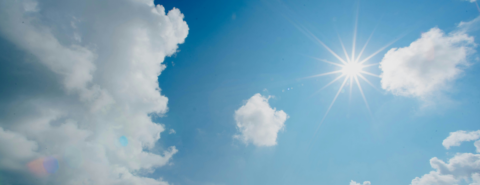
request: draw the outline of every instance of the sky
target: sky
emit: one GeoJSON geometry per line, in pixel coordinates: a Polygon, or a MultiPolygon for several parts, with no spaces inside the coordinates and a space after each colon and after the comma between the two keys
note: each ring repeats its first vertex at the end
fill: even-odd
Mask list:
{"type": "Polygon", "coordinates": [[[0,3],[0,185],[75,185],[79,184],[146,185],[279,185],[288,184],[319,185],[480,185],[480,69],[477,48],[480,26],[480,8],[475,0],[414,1],[368,0],[315,1],[309,0],[231,0],[227,1],[157,0],[95,0],[73,1],[49,0],[7,0],[0,3]]]}

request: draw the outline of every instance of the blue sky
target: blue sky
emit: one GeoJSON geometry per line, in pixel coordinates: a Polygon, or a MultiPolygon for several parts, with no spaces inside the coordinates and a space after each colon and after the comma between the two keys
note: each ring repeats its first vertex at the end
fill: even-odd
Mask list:
{"type": "MultiPolygon", "coordinates": [[[[337,52],[342,53],[336,34],[337,30],[349,49],[352,38],[357,3],[352,1],[321,2],[303,1],[263,2],[217,2],[205,3],[205,8],[192,7],[189,1],[175,1],[164,5],[179,7],[186,16],[185,20],[190,23],[191,32],[176,57],[165,60],[174,62],[159,79],[165,94],[172,99],[168,115],[161,122],[179,122],[171,127],[178,131],[175,136],[167,136],[167,141],[188,151],[177,153],[175,165],[156,170],[167,178],[171,176],[180,183],[257,184],[346,184],[352,179],[359,181],[369,180],[376,184],[407,184],[415,177],[430,171],[429,159],[433,156],[444,158],[448,157],[440,143],[449,133],[458,130],[477,130],[479,125],[474,120],[478,119],[478,89],[475,64],[468,68],[464,76],[454,84],[455,91],[447,96],[456,103],[422,109],[422,103],[413,98],[395,96],[382,90],[378,91],[363,82],[365,93],[373,114],[373,119],[369,114],[357,89],[353,90],[350,106],[347,93],[342,93],[314,139],[313,134],[341,83],[337,83],[317,94],[313,94],[331,80],[332,76],[301,80],[305,77],[329,71],[333,66],[313,60],[307,56],[336,60],[327,51],[296,29],[292,22],[307,26],[337,52]],[[252,146],[243,146],[230,138],[235,131],[233,113],[244,101],[256,93],[276,96],[270,102],[272,106],[285,111],[290,117],[286,122],[286,130],[279,134],[277,147],[259,148],[252,146]]],[[[474,19],[478,14],[476,7],[470,3],[458,1],[401,1],[363,1],[359,3],[358,44],[362,47],[374,27],[378,25],[370,44],[364,52],[369,54],[406,32],[408,33],[389,48],[406,46],[432,27],[438,27],[446,31],[453,30],[459,22],[474,19]]],[[[379,80],[374,77],[370,79],[377,89],[381,89],[379,80]]],[[[384,51],[372,59],[372,64],[380,61],[384,51]]],[[[368,71],[379,74],[379,67],[369,67],[368,71]]]]}
{"type": "Polygon", "coordinates": [[[478,140],[480,101],[478,55],[476,51],[479,9],[475,2],[457,0],[393,1],[362,0],[318,1],[303,0],[291,1],[239,1],[193,1],[187,0],[165,1],[122,1],[114,5],[107,1],[66,2],[26,0],[14,3],[4,2],[0,13],[8,19],[0,22],[2,57],[0,81],[3,85],[0,101],[0,143],[13,149],[0,148],[0,184],[172,184],[178,185],[309,184],[357,185],[352,180],[362,184],[388,185],[469,184],[480,183],[480,169],[478,165],[457,173],[453,167],[443,171],[431,164],[434,157],[456,166],[447,160],[466,154],[476,157],[472,163],[480,163],[475,144],[458,146],[462,142],[478,140]],[[318,58],[340,63],[331,53],[304,31],[310,32],[344,59],[344,55],[338,36],[342,39],[347,51],[351,52],[356,17],[358,21],[356,45],[357,56],[371,34],[375,30],[364,52],[363,59],[395,40],[392,44],[368,60],[366,64],[382,63],[364,69],[381,77],[365,76],[374,86],[359,80],[369,107],[354,83],[350,98],[348,84],[340,92],[330,111],[326,113],[342,83],[338,81],[321,89],[340,74],[309,78],[305,77],[338,70],[336,66],[313,59],[318,58]],[[238,125],[268,130],[268,141],[238,125]],[[56,160],[59,165],[53,171],[44,166],[47,160],[56,160]],[[71,158],[68,151],[86,150],[95,152],[84,152],[71,158]],[[167,14],[152,4],[165,6],[167,14]],[[41,160],[45,169],[33,167],[41,160]],[[80,162],[78,166],[71,167],[71,160],[80,162]],[[459,144],[445,144],[449,139],[459,144]],[[153,16],[151,9],[160,12],[153,16]],[[423,48],[432,45],[433,50],[423,48]]]}

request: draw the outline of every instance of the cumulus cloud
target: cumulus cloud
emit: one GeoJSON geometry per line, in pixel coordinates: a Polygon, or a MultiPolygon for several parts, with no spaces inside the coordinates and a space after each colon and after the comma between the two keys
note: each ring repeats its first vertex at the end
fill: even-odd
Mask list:
{"type": "Polygon", "coordinates": [[[447,185],[458,184],[465,180],[469,185],[480,185],[480,156],[478,148],[479,136],[480,130],[475,132],[457,131],[452,133],[443,141],[443,145],[448,149],[452,146],[459,146],[463,142],[476,140],[475,145],[477,148],[477,154],[471,153],[458,153],[453,157],[446,162],[435,157],[430,160],[430,166],[436,170],[431,172],[426,174],[421,177],[417,177],[411,181],[411,185],[447,185]]]}
{"type": "Polygon", "coordinates": [[[414,97],[425,99],[442,91],[447,89],[452,81],[458,78],[463,71],[462,69],[469,65],[467,57],[475,52],[474,47],[475,47],[474,38],[470,36],[459,28],[459,30],[446,34],[438,28],[432,28],[427,32],[423,33],[419,39],[411,43],[409,46],[401,48],[393,48],[386,53],[380,64],[380,69],[382,70],[381,79],[382,88],[396,95],[414,97]]]}
{"type": "Polygon", "coordinates": [[[236,122],[237,128],[241,134],[233,136],[247,143],[252,143],[257,146],[273,146],[277,144],[277,136],[279,131],[285,127],[284,123],[289,116],[282,110],[277,111],[276,108],[271,108],[268,102],[270,97],[265,97],[257,93],[248,100],[245,105],[241,106],[238,110],[236,110],[234,115],[236,122]]]}
{"type": "Polygon", "coordinates": [[[469,132],[465,131],[457,131],[455,132],[451,132],[449,136],[443,141],[442,145],[447,149],[448,149],[453,146],[460,146],[460,145],[462,142],[478,140],[480,137],[480,131],[473,131],[469,132]]]}
{"type": "Polygon", "coordinates": [[[17,60],[2,61],[2,68],[20,69],[23,73],[14,73],[2,74],[2,78],[40,82],[39,85],[12,86],[7,89],[13,93],[2,95],[0,102],[1,115],[0,125],[0,174],[10,174],[0,177],[7,184],[169,184],[158,178],[151,178],[147,175],[157,168],[168,163],[177,150],[174,146],[164,149],[162,153],[152,152],[156,142],[160,139],[160,134],[165,130],[164,125],[152,122],[152,116],[160,116],[168,110],[167,106],[168,98],[162,95],[157,78],[165,68],[162,60],[176,52],[179,44],[183,43],[188,33],[188,27],[179,10],[174,8],[167,13],[161,5],[154,6],[153,0],[92,0],[72,1],[50,0],[18,0],[16,1],[0,1],[0,44],[13,46],[21,52],[17,57],[5,50],[1,54],[17,60]]]}
{"type": "Polygon", "coordinates": [[[352,180],[351,179],[350,185],[371,185],[371,182],[369,181],[364,181],[363,184],[358,183],[352,180]]]}

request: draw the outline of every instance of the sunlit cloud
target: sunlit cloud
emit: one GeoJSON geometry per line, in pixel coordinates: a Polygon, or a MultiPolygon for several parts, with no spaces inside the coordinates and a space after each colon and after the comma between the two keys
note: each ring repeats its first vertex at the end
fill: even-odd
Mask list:
{"type": "Polygon", "coordinates": [[[247,144],[251,143],[257,146],[273,146],[277,144],[277,137],[280,130],[284,129],[285,125],[285,121],[287,120],[288,116],[283,110],[277,110],[269,105],[268,100],[272,97],[264,97],[258,93],[248,99],[246,103],[237,110],[236,109],[234,117],[237,125],[237,128],[240,134],[233,136],[247,144]]]}
{"type": "Polygon", "coordinates": [[[407,47],[390,49],[385,55],[380,64],[380,69],[382,70],[381,79],[382,88],[396,95],[403,96],[416,97],[426,101],[431,97],[437,95],[450,87],[452,82],[462,74],[464,68],[469,66],[468,57],[475,52],[474,47],[475,47],[474,38],[463,32],[454,32],[446,34],[438,28],[433,28],[422,34],[421,38],[413,42],[407,47]]]}

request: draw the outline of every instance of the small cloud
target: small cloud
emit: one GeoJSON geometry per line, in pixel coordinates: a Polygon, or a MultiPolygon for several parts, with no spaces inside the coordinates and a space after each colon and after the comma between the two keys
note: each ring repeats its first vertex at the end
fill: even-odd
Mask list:
{"type": "Polygon", "coordinates": [[[248,100],[245,105],[241,106],[238,110],[235,111],[235,117],[237,128],[240,132],[240,134],[233,137],[241,140],[247,144],[252,143],[257,146],[273,146],[277,144],[276,140],[279,131],[285,127],[284,123],[289,116],[282,110],[277,111],[275,108],[271,108],[268,102],[269,97],[265,97],[257,93],[248,100]]]}
{"type": "Polygon", "coordinates": [[[363,184],[358,183],[352,180],[351,179],[350,185],[371,185],[371,182],[369,181],[364,181],[363,184]]]}
{"type": "Polygon", "coordinates": [[[169,134],[176,134],[176,131],[174,129],[170,129],[169,132],[169,134]]]}

